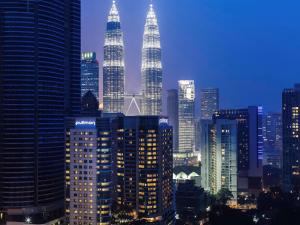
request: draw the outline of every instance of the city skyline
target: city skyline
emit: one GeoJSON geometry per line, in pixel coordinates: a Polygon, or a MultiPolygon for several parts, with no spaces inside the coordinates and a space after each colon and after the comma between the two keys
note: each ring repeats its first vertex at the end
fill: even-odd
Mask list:
{"type": "MultiPolygon", "coordinates": [[[[300,48],[296,41],[300,33],[295,31],[300,27],[293,18],[298,18],[297,11],[288,5],[282,5],[275,3],[269,4],[265,2],[260,3],[261,8],[249,1],[241,3],[231,0],[226,5],[219,0],[214,2],[190,0],[184,3],[169,0],[165,1],[153,1],[160,25],[162,40],[164,76],[165,80],[164,93],[166,97],[166,89],[175,88],[178,79],[195,79],[198,103],[200,88],[213,87],[220,88],[220,97],[221,107],[239,108],[249,105],[263,105],[266,111],[280,111],[281,103],[281,90],[297,81],[297,75],[300,71],[296,64],[296,59],[300,57],[298,49],[300,48]],[[268,7],[269,17],[265,19],[263,11],[264,7],[268,7]],[[194,45],[190,47],[185,45],[187,40],[194,45]],[[180,50],[181,54],[175,54],[176,50],[180,50]],[[280,18],[276,18],[281,9],[280,18]],[[195,25],[200,29],[192,29],[195,25]],[[272,87],[268,86],[272,79],[272,87]],[[186,59],[181,58],[183,53],[186,59]],[[272,56],[277,52],[277,57],[272,56]],[[238,98],[235,92],[239,92],[238,98]],[[185,33],[191,34],[186,37],[185,33]],[[261,20],[259,25],[257,19],[261,20]],[[276,26],[279,21],[280,26],[276,26]],[[250,87],[255,85],[255,89],[250,87]]],[[[121,0],[117,2],[122,20],[125,45],[125,62],[126,70],[125,75],[127,79],[126,88],[130,93],[140,91],[140,80],[141,52],[144,23],[150,1],[141,1],[133,0],[129,3],[121,0]]],[[[102,1],[93,0],[82,2],[82,51],[97,51],[99,61],[103,60],[103,44],[105,19],[108,13],[112,1],[108,0],[102,1]]]]}

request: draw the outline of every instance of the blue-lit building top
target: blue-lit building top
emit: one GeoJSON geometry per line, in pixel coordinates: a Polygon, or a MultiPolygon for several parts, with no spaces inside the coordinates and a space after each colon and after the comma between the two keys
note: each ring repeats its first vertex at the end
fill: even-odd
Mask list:
{"type": "Polygon", "coordinates": [[[99,64],[96,58],[96,53],[94,52],[83,52],[81,55],[81,96],[83,96],[89,91],[90,91],[94,94],[98,101],[99,101],[99,64]]]}

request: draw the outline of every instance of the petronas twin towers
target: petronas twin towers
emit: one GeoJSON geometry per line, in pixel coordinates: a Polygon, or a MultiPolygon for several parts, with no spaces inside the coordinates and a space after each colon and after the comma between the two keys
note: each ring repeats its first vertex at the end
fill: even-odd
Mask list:
{"type": "MultiPolygon", "coordinates": [[[[103,104],[104,112],[116,113],[125,111],[125,74],[124,51],[123,33],[121,29],[120,17],[114,0],[108,18],[105,38],[104,51],[103,76],[103,104]]],[[[152,4],[151,4],[148,12],[144,29],[141,72],[142,80],[141,109],[143,115],[160,115],[162,111],[162,72],[161,53],[160,36],[158,24],[155,12],[152,4]]]]}

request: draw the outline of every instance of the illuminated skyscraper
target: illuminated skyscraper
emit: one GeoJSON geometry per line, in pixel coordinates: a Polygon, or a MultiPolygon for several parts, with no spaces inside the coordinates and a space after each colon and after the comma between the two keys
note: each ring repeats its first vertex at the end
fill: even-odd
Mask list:
{"type": "Polygon", "coordinates": [[[101,116],[101,112],[98,109],[98,101],[90,90],[82,97],[82,111],[80,116],[66,119],[66,177],[66,197],[65,201],[66,217],[66,224],[76,225],[83,224],[109,225],[111,220],[112,180],[111,140],[111,118],[109,113],[105,118],[101,116]]]}
{"type": "Polygon", "coordinates": [[[290,191],[293,187],[300,187],[300,133],[300,84],[296,84],[294,88],[289,89],[285,89],[282,94],[282,110],[283,132],[283,187],[286,191],[290,191]]]}
{"type": "Polygon", "coordinates": [[[81,54],[81,96],[84,96],[89,90],[93,93],[99,102],[99,64],[96,58],[96,53],[94,52],[85,52],[81,54]]]}
{"type": "Polygon", "coordinates": [[[237,198],[238,186],[237,169],[238,165],[237,148],[238,148],[237,141],[238,134],[237,131],[237,127],[238,123],[234,120],[224,119],[219,119],[215,121],[206,120],[202,127],[203,129],[203,148],[201,148],[202,152],[202,169],[201,173],[202,177],[202,187],[206,190],[211,192],[215,194],[223,188],[227,189],[231,191],[235,199],[237,198]]]}
{"type": "Polygon", "coordinates": [[[143,97],[142,108],[142,113],[145,115],[160,115],[162,111],[162,74],[161,51],[160,36],[158,24],[155,12],[151,3],[148,13],[144,30],[143,44],[142,51],[142,66],[141,70],[142,76],[142,93],[143,97]]]}
{"type": "Polygon", "coordinates": [[[120,17],[114,0],[113,4],[108,17],[107,27],[106,31],[104,49],[103,75],[103,106],[104,112],[109,112],[114,113],[123,112],[124,108],[124,95],[125,77],[124,72],[125,68],[124,61],[124,51],[123,34],[121,30],[120,17]]]}
{"type": "Polygon", "coordinates": [[[178,105],[179,109],[178,113],[179,119],[179,147],[178,151],[181,153],[192,153],[195,148],[195,85],[193,80],[180,80],[178,83],[179,103],[178,105]]]}
{"type": "Polygon", "coordinates": [[[207,88],[201,90],[201,98],[200,96],[201,104],[201,119],[204,120],[211,120],[214,113],[219,110],[219,89],[215,88],[207,88]]]}
{"type": "Polygon", "coordinates": [[[174,214],[173,171],[172,148],[172,127],[167,124],[165,119],[161,119],[157,116],[137,116],[135,117],[120,117],[113,121],[113,150],[115,165],[114,174],[115,182],[115,197],[116,213],[125,208],[127,212],[135,217],[146,221],[142,224],[169,225],[174,224],[175,215],[174,214]]]}

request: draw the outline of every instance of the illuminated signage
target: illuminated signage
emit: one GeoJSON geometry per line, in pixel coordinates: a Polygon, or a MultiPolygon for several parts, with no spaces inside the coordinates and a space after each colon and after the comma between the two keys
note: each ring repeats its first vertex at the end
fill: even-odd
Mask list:
{"type": "Polygon", "coordinates": [[[76,120],[75,124],[76,128],[94,128],[96,126],[96,122],[95,119],[80,119],[76,120]]]}
{"type": "Polygon", "coordinates": [[[162,118],[159,120],[159,124],[168,124],[168,119],[166,118],[162,118]]]}

